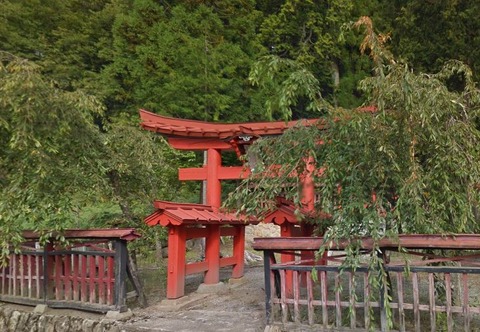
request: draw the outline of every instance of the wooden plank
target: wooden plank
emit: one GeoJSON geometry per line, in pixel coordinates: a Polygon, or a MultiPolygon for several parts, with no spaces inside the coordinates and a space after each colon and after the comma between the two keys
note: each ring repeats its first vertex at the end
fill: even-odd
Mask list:
{"type": "Polygon", "coordinates": [[[11,273],[11,277],[13,282],[13,286],[11,295],[17,296],[17,255],[12,255],[13,260],[12,262],[12,266],[13,270],[11,273]],[[13,271],[13,275],[12,273],[13,271]]]}
{"type": "Polygon", "coordinates": [[[399,323],[399,328],[400,332],[405,332],[405,322],[404,305],[404,301],[403,297],[404,293],[404,283],[403,272],[398,272],[396,273],[397,279],[397,291],[398,301],[399,323]]]}
{"type": "Polygon", "coordinates": [[[104,283],[105,265],[104,263],[106,258],[98,256],[100,257],[97,257],[98,263],[98,276],[97,280],[98,288],[98,303],[102,305],[105,304],[105,285],[104,283]]]}
{"type": "Polygon", "coordinates": [[[412,274],[413,302],[414,318],[414,327],[416,332],[421,332],[420,318],[419,305],[419,291],[418,278],[418,274],[414,272],[412,274]]]}
{"type": "Polygon", "coordinates": [[[464,325],[464,331],[470,331],[470,326],[471,316],[469,308],[469,297],[468,278],[468,274],[464,273],[462,275],[462,284],[463,288],[462,295],[463,295],[462,302],[463,309],[464,325]]]}
{"type": "Polygon", "coordinates": [[[445,281],[446,301],[447,324],[447,330],[448,332],[452,332],[453,330],[452,306],[452,291],[451,276],[449,273],[445,273],[447,274],[444,274],[445,281]]]}
{"type": "Polygon", "coordinates": [[[118,309],[116,310],[125,310],[126,306],[126,284],[127,266],[128,254],[127,249],[127,245],[126,241],[122,240],[117,240],[114,242],[115,250],[115,286],[114,290],[115,298],[114,304],[118,309]]]}
{"type": "Polygon", "coordinates": [[[61,277],[62,273],[62,256],[58,255],[55,255],[54,258],[55,273],[54,277],[55,281],[54,288],[55,286],[55,299],[58,300],[63,300],[62,296],[63,284],[61,277]]]}
{"type": "MultiPolygon", "coordinates": [[[[462,250],[475,249],[480,249],[480,235],[472,234],[438,235],[429,235],[417,234],[415,235],[400,235],[395,239],[391,239],[385,238],[380,240],[377,245],[382,248],[397,250],[399,246],[408,249],[458,249],[462,250]]],[[[324,243],[323,237],[310,238],[312,237],[298,237],[292,238],[274,237],[272,238],[255,238],[252,247],[256,250],[318,250],[324,243]]],[[[324,244],[331,250],[343,250],[351,243],[348,241],[337,241],[324,244]]],[[[375,241],[368,237],[355,240],[356,242],[360,240],[361,248],[370,250],[374,247],[375,241]]]]}
{"type": "Polygon", "coordinates": [[[3,266],[1,269],[1,282],[0,286],[1,288],[1,292],[0,294],[4,294],[7,292],[5,291],[6,285],[6,272],[7,266],[3,266]]]}
{"type": "Polygon", "coordinates": [[[280,282],[281,288],[280,293],[281,291],[280,301],[282,313],[282,323],[286,325],[288,318],[288,307],[286,303],[286,274],[284,269],[283,269],[279,271],[280,277],[280,282]]]}
{"type": "Polygon", "coordinates": [[[114,303],[114,287],[115,283],[114,274],[115,266],[113,257],[107,257],[107,304],[109,305],[113,305],[114,303]]]}
{"type": "Polygon", "coordinates": [[[306,275],[307,295],[307,302],[308,324],[313,326],[314,322],[314,316],[313,295],[313,285],[311,272],[307,272],[306,275]]]}
{"type": "Polygon", "coordinates": [[[88,256],[86,255],[81,255],[80,259],[81,267],[81,286],[80,297],[82,302],[86,302],[88,301],[87,288],[87,280],[88,276],[87,275],[87,266],[88,256]]]}
{"type": "Polygon", "coordinates": [[[68,300],[72,300],[72,267],[71,269],[72,261],[71,263],[72,255],[70,254],[68,255],[62,255],[64,264],[63,283],[64,281],[64,299],[68,301],[68,300]]]}
{"type": "Polygon", "coordinates": [[[72,255],[73,265],[72,270],[73,278],[72,283],[73,281],[73,300],[75,301],[79,301],[80,297],[79,284],[79,277],[81,276],[80,261],[79,256],[81,255],[75,254],[72,255]]]}
{"type": "Polygon", "coordinates": [[[25,297],[26,293],[25,280],[25,255],[23,254],[19,254],[19,277],[18,275],[19,280],[20,294],[21,297],[25,297]]]}
{"type": "Polygon", "coordinates": [[[342,309],[341,305],[340,288],[340,277],[338,272],[335,272],[334,278],[335,280],[335,300],[336,320],[336,327],[341,329],[342,325],[342,309]]]}
{"type": "Polygon", "coordinates": [[[96,292],[96,285],[95,281],[96,275],[96,256],[90,254],[89,259],[89,279],[88,277],[89,283],[89,302],[92,303],[97,303],[96,292]]]}
{"type": "Polygon", "coordinates": [[[364,318],[365,328],[366,330],[370,330],[371,321],[370,320],[370,287],[369,278],[369,274],[368,272],[363,274],[364,292],[364,318]]]}
{"type": "Polygon", "coordinates": [[[293,288],[294,308],[294,322],[296,323],[300,323],[300,317],[299,302],[300,284],[299,279],[299,275],[298,271],[294,271],[293,274],[293,288]]]}
{"type": "Polygon", "coordinates": [[[429,272],[428,276],[428,280],[429,300],[430,322],[430,328],[432,332],[436,332],[436,321],[435,300],[435,289],[434,274],[429,272]]]}
{"type": "Polygon", "coordinates": [[[350,309],[350,328],[355,330],[356,326],[356,317],[355,300],[355,296],[351,296],[356,294],[354,293],[356,293],[354,282],[354,276],[352,272],[348,272],[348,283],[350,299],[349,301],[350,309]]]}
{"type": "Polygon", "coordinates": [[[41,275],[43,275],[43,271],[41,269],[41,265],[43,265],[43,261],[39,255],[36,255],[35,258],[35,266],[36,286],[36,298],[40,298],[41,296],[41,286],[40,282],[41,278],[41,275]]]}
{"type": "Polygon", "coordinates": [[[27,291],[28,295],[27,295],[30,299],[32,296],[32,288],[33,274],[32,269],[33,271],[34,257],[33,255],[28,255],[27,266],[27,291]]]}
{"type": "Polygon", "coordinates": [[[321,294],[322,318],[322,327],[327,329],[328,325],[328,321],[327,300],[327,278],[326,271],[321,271],[319,272],[320,276],[321,294]]]}

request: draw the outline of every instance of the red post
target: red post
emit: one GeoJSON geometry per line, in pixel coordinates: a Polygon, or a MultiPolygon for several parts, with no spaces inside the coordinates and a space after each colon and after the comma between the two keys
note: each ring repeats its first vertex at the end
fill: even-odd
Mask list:
{"type": "MultiPolygon", "coordinates": [[[[293,296],[293,275],[292,271],[286,271],[285,280],[286,294],[287,298],[293,296]]],[[[293,229],[294,225],[289,223],[284,223],[281,227],[281,237],[292,237],[294,232],[293,233],[293,229]]],[[[281,262],[284,263],[291,262],[295,260],[295,255],[289,254],[281,254],[281,262]]]]}
{"type": "MultiPolygon", "coordinates": [[[[309,213],[313,213],[315,210],[315,187],[313,178],[313,174],[315,170],[315,166],[313,157],[309,157],[305,159],[306,166],[305,167],[305,172],[302,179],[302,204],[304,209],[309,213]]],[[[302,236],[307,237],[311,237],[313,234],[313,225],[304,223],[301,223],[301,232],[302,236]]],[[[305,251],[301,253],[301,260],[314,260],[314,253],[310,251],[305,251]]]]}
{"type": "Polygon", "coordinates": [[[211,206],[215,209],[218,209],[221,205],[221,183],[219,179],[218,172],[221,165],[221,154],[219,150],[213,149],[208,149],[207,154],[207,190],[206,194],[207,198],[207,204],[211,206]]]}
{"type": "Polygon", "coordinates": [[[186,235],[185,228],[181,226],[172,226],[169,228],[168,251],[168,263],[167,286],[167,299],[175,299],[183,296],[184,292],[186,261],[185,257],[186,253],[186,235]]]}
{"type": "MultiPolygon", "coordinates": [[[[205,259],[208,264],[208,269],[205,274],[204,280],[205,284],[215,284],[219,282],[220,260],[220,225],[208,225],[207,227],[208,233],[205,245],[205,259]]],[[[207,149],[207,183],[206,198],[207,204],[211,206],[217,212],[221,204],[221,183],[218,176],[218,172],[221,165],[221,154],[219,150],[213,149],[207,149]]]]}
{"type": "Polygon", "coordinates": [[[244,274],[244,263],[245,241],[245,226],[242,225],[238,226],[234,226],[236,230],[236,234],[233,239],[233,255],[235,258],[236,263],[233,268],[232,273],[232,278],[241,278],[244,274]]]}
{"type": "Polygon", "coordinates": [[[215,284],[219,283],[220,263],[220,225],[207,225],[208,234],[206,239],[205,248],[205,259],[208,264],[208,269],[205,274],[204,281],[205,284],[215,284]]]}

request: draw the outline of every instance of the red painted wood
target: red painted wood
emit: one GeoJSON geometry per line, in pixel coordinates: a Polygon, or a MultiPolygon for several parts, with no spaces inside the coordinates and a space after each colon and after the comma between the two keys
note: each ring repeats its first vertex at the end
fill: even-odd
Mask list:
{"type": "Polygon", "coordinates": [[[205,261],[201,261],[203,262],[198,262],[186,264],[185,274],[188,275],[204,272],[208,270],[208,263],[205,261]]]}
{"type": "Polygon", "coordinates": [[[235,257],[233,256],[229,256],[231,257],[224,257],[220,258],[219,263],[220,267],[223,267],[234,266],[236,263],[237,262],[235,257]]]}
{"type": "Polygon", "coordinates": [[[173,148],[179,150],[195,151],[199,151],[211,149],[215,149],[228,151],[229,150],[234,150],[232,145],[217,138],[174,138],[170,137],[168,140],[169,145],[173,148]]]}
{"type": "Polygon", "coordinates": [[[88,279],[87,270],[87,264],[88,258],[87,260],[87,255],[81,255],[81,260],[80,258],[81,264],[81,300],[82,302],[86,302],[88,301],[87,288],[87,277],[88,279]]]}
{"type": "MultiPolygon", "coordinates": [[[[292,271],[286,271],[285,276],[285,288],[286,296],[290,298],[293,294],[293,276],[292,271]]],[[[293,235],[294,225],[285,223],[281,227],[281,237],[283,238],[288,237],[292,237],[293,235]]],[[[282,253],[281,256],[281,260],[280,258],[281,263],[286,263],[295,261],[295,255],[282,253]]]]}
{"type": "Polygon", "coordinates": [[[186,238],[188,239],[201,238],[206,237],[208,234],[208,232],[206,228],[190,227],[185,227],[186,234],[186,238]]]}
{"type": "MultiPolygon", "coordinates": [[[[399,247],[410,249],[462,249],[466,250],[473,249],[480,249],[480,235],[472,234],[440,235],[425,235],[419,234],[417,235],[399,235],[397,239],[381,239],[378,243],[378,247],[395,250],[399,247]]],[[[323,237],[312,237],[306,238],[302,237],[284,238],[288,235],[281,233],[282,237],[268,238],[254,238],[253,248],[256,250],[318,250],[323,243],[323,237]]],[[[362,249],[373,249],[373,240],[369,238],[359,238],[362,249]]],[[[340,241],[331,244],[331,250],[344,250],[349,243],[348,241],[340,241]]]]}
{"type": "Polygon", "coordinates": [[[235,264],[232,271],[232,278],[239,278],[243,277],[244,273],[244,266],[245,244],[245,226],[234,226],[237,234],[233,238],[233,256],[235,260],[235,264]]]}
{"type": "Polygon", "coordinates": [[[205,248],[205,259],[208,263],[208,270],[205,274],[204,281],[205,284],[215,284],[219,283],[220,255],[220,225],[209,225],[207,226],[209,234],[206,239],[205,248]]]}
{"type": "Polygon", "coordinates": [[[98,303],[100,304],[104,304],[105,302],[105,285],[104,281],[105,267],[105,259],[102,255],[97,257],[98,263],[98,278],[97,282],[98,286],[98,303]]]}
{"type": "MultiPolygon", "coordinates": [[[[226,139],[235,136],[239,136],[246,135],[256,137],[266,135],[280,135],[287,129],[297,125],[299,121],[256,122],[244,123],[215,123],[200,121],[167,117],[163,116],[140,109],[140,116],[142,120],[141,126],[146,130],[161,133],[167,136],[174,137],[202,138],[203,139],[209,138],[226,139]]],[[[300,120],[304,126],[315,125],[321,128],[325,127],[325,122],[320,119],[300,120]]]]}
{"type": "Polygon", "coordinates": [[[96,271],[96,265],[95,256],[91,255],[89,257],[89,279],[88,277],[89,283],[89,302],[91,303],[95,303],[97,302],[96,295],[95,283],[96,271]]]}
{"type": "Polygon", "coordinates": [[[221,167],[221,155],[219,151],[214,149],[209,149],[207,152],[207,180],[206,201],[207,205],[210,205],[215,211],[220,208],[221,204],[221,183],[219,179],[218,172],[219,167],[221,167]]]}
{"type": "MultiPolygon", "coordinates": [[[[219,167],[217,170],[217,175],[218,179],[223,180],[246,179],[250,174],[250,170],[242,166],[234,166],[230,167],[219,167]]],[[[191,180],[207,180],[207,167],[203,167],[201,168],[180,168],[178,177],[180,181],[191,180]]]]}
{"type": "MultiPolygon", "coordinates": [[[[60,235],[67,239],[74,239],[72,238],[81,239],[120,239],[128,241],[136,239],[140,237],[134,228],[130,228],[114,229],[72,229],[65,230],[61,232],[53,232],[52,237],[60,235]]],[[[23,231],[22,235],[25,239],[29,239],[33,240],[41,238],[39,232],[30,231],[23,231]]]]}
{"type": "Polygon", "coordinates": [[[78,253],[73,255],[73,261],[72,272],[73,276],[72,280],[73,284],[73,300],[75,301],[79,301],[80,297],[79,286],[79,277],[81,274],[79,260],[80,262],[78,253]]]}
{"type": "Polygon", "coordinates": [[[54,256],[55,266],[54,274],[55,282],[55,299],[58,300],[63,300],[63,292],[64,284],[62,278],[63,271],[62,270],[62,258],[59,254],[54,256]]]}
{"type": "Polygon", "coordinates": [[[186,262],[185,258],[186,250],[186,237],[185,228],[180,226],[173,226],[169,228],[168,249],[168,258],[167,291],[167,299],[174,299],[184,296],[184,290],[186,270],[186,262]]]}
{"type": "Polygon", "coordinates": [[[65,292],[64,299],[68,301],[72,300],[72,279],[71,263],[72,255],[63,255],[64,265],[64,270],[63,279],[65,287],[65,292]]]}

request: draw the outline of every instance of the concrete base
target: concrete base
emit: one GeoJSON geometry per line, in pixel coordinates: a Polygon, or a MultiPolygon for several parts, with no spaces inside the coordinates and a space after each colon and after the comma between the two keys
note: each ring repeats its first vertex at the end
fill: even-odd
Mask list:
{"type": "Polygon", "coordinates": [[[228,285],[231,287],[235,287],[244,284],[246,282],[246,278],[245,277],[242,277],[238,278],[230,278],[228,281],[228,285]]]}
{"type": "Polygon", "coordinates": [[[157,305],[155,307],[159,311],[170,312],[176,311],[183,310],[187,308],[198,304],[202,302],[209,297],[209,294],[200,294],[194,293],[187,296],[184,296],[177,299],[167,299],[163,300],[157,305]]]}
{"type": "Polygon", "coordinates": [[[38,304],[33,310],[34,313],[43,314],[47,312],[48,308],[49,307],[45,304],[38,304]]]}
{"type": "Polygon", "coordinates": [[[129,308],[128,310],[124,312],[114,311],[108,311],[105,316],[105,319],[109,320],[120,321],[126,321],[133,317],[133,313],[129,308]]]}
{"type": "Polygon", "coordinates": [[[205,283],[200,284],[200,285],[197,290],[197,293],[201,294],[205,294],[220,293],[225,291],[229,288],[222,282],[220,282],[216,284],[203,284],[205,283]]]}

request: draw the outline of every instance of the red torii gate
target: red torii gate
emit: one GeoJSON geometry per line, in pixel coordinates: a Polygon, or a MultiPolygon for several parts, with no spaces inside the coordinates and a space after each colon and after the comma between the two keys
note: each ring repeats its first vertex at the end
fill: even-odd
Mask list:
{"type": "MultiPolygon", "coordinates": [[[[235,151],[239,157],[246,152],[245,147],[261,136],[281,135],[287,129],[296,125],[298,121],[289,121],[223,124],[172,118],[140,110],[141,125],[144,129],[164,135],[173,148],[180,150],[207,152],[206,164],[200,168],[187,168],[179,169],[179,180],[199,180],[206,181],[206,205],[159,202],[155,203],[156,211],[144,220],[150,225],[160,225],[169,227],[169,247],[167,293],[167,298],[172,299],[183,296],[185,274],[205,272],[204,284],[209,285],[219,284],[219,269],[223,266],[234,265],[232,277],[239,278],[243,276],[243,263],[244,257],[243,246],[245,233],[244,228],[251,220],[239,220],[232,215],[222,214],[219,210],[221,203],[221,180],[246,178],[250,174],[250,170],[242,166],[223,167],[221,161],[221,151],[235,151]],[[206,237],[205,261],[195,267],[185,265],[185,243],[187,238],[206,237]],[[219,262],[220,252],[220,237],[226,235],[220,229],[222,225],[235,225],[234,254],[229,264],[223,265],[219,262]],[[190,226],[194,225],[205,227],[196,230],[190,226]]],[[[272,214],[267,220],[282,226],[282,236],[288,236],[299,233],[296,230],[298,222],[293,210],[290,216],[278,223],[272,214]]],[[[314,193],[313,186],[305,186],[303,202],[307,210],[313,211],[314,193]]],[[[299,235],[307,236],[311,235],[311,227],[304,227],[299,235]]],[[[302,120],[305,125],[317,124],[318,118],[309,120],[302,120]]],[[[290,261],[290,256],[281,259],[290,261]]]]}

